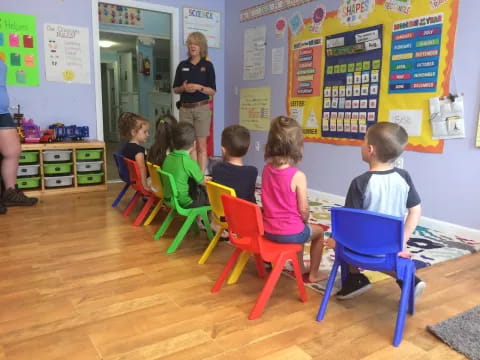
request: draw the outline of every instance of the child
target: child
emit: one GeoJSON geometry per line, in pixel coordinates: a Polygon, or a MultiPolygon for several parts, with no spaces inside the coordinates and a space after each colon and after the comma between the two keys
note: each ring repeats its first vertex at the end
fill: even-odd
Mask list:
{"type": "Polygon", "coordinates": [[[172,138],[172,128],[177,122],[176,118],[170,114],[166,114],[158,118],[156,123],[156,127],[155,138],[154,142],[149,151],[148,156],[148,160],[152,163],[157,165],[162,166],[164,161],[166,157],[169,152],[173,151],[172,138]]]}
{"type": "Polygon", "coordinates": [[[301,161],[303,153],[303,138],[302,129],[295,120],[282,116],[277,116],[272,121],[265,150],[265,159],[267,163],[264,168],[262,178],[262,198],[264,221],[265,237],[270,240],[281,243],[296,243],[304,245],[311,238],[310,256],[311,260],[310,272],[306,274],[303,259],[303,249],[297,254],[305,282],[317,282],[327,277],[318,273],[323,250],[323,230],[320,226],[308,224],[309,214],[309,206],[307,198],[307,182],[305,174],[293,166],[301,161]]]}
{"type": "Polygon", "coordinates": [[[146,119],[139,115],[127,112],[121,114],[119,120],[119,128],[120,136],[129,141],[122,147],[121,154],[128,159],[136,161],[140,171],[142,185],[143,185],[145,189],[149,189],[147,182],[147,171],[145,159],[146,153],[146,149],[140,144],[144,144],[147,140],[149,135],[149,130],[150,124],[146,119]]]}
{"type": "MultiPolygon", "coordinates": [[[[404,249],[409,238],[415,229],[421,216],[420,198],[407,171],[393,167],[393,163],[402,153],[408,141],[408,135],[404,128],[394,123],[383,122],[372,125],[368,130],[361,150],[362,160],[369,164],[369,171],[357,177],[352,181],[346,198],[345,207],[363,209],[403,218],[407,212],[404,230],[404,249]]],[[[367,277],[359,272],[356,267],[349,266],[349,272],[343,287],[335,296],[339,299],[349,299],[361,294],[369,289],[371,285],[367,277]]],[[[419,298],[426,286],[425,282],[415,276],[415,297],[419,298]]],[[[405,251],[398,254],[403,257],[411,257],[409,253],[405,251]]],[[[397,277],[393,271],[389,275],[397,277]]],[[[397,280],[398,285],[402,286],[401,281],[397,280]]]]}
{"type": "Polygon", "coordinates": [[[208,205],[208,199],[205,189],[202,185],[204,182],[204,176],[197,162],[192,159],[189,154],[194,148],[195,144],[195,129],[191,123],[181,122],[172,127],[172,141],[174,150],[168,154],[163,164],[163,170],[171,174],[175,179],[176,185],[178,192],[178,198],[180,205],[185,208],[193,208],[208,205]]]}
{"type": "Polygon", "coordinates": [[[243,158],[249,149],[250,143],[250,134],[247,128],[240,125],[233,125],[223,129],[221,141],[223,157],[223,162],[216,164],[212,170],[212,180],[220,184],[233,188],[239,198],[255,203],[255,187],[258,174],[257,168],[253,166],[247,166],[243,165],[243,158]]]}

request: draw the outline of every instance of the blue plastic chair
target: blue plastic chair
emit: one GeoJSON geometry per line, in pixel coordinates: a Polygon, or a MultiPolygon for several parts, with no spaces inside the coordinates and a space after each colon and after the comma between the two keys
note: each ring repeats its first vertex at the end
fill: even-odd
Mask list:
{"type": "Polygon", "coordinates": [[[130,186],[131,184],[128,169],[124,161],[124,157],[122,154],[115,152],[113,155],[118,171],[119,176],[121,180],[125,182],[125,185],[117,196],[117,197],[112,204],[112,207],[116,207],[119,203],[123,197],[130,186]]]}
{"type": "Polygon", "coordinates": [[[317,317],[317,321],[323,320],[335,280],[338,268],[341,267],[342,285],[345,280],[348,270],[348,264],[369,270],[378,271],[395,271],[398,279],[403,281],[403,285],[397,318],[393,342],[393,346],[398,346],[402,340],[407,309],[412,316],[414,312],[414,292],[415,266],[411,259],[402,258],[397,255],[403,248],[403,236],[404,224],[403,219],[374,212],[363,210],[344,208],[331,208],[332,228],[332,237],[336,240],[335,259],[317,317]]]}

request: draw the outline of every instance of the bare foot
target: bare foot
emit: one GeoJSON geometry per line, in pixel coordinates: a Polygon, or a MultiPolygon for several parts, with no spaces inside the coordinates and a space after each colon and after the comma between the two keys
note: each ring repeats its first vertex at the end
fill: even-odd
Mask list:
{"type": "Polygon", "coordinates": [[[315,276],[311,273],[310,272],[308,278],[310,283],[316,283],[327,279],[328,278],[328,274],[322,272],[318,272],[318,274],[319,275],[315,276]]]}

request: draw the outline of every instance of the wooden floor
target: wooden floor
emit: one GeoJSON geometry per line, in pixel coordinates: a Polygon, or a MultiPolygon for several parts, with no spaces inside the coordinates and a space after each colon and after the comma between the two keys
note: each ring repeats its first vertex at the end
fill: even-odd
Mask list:
{"type": "Polygon", "coordinates": [[[463,357],[426,332],[425,327],[464,311],[480,303],[480,254],[468,256],[419,271],[420,275],[428,284],[427,291],[418,303],[416,314],[407,320],[404,341],[398,349],[391,345],[399,292],[397,285],[389,280],[376,283],[371,291],[354,300],[339,302],[332,299],[324,322],[318,324],[315,319],[321,295],[308,289],[309,302],[300,303],[294,281],[282,277],[263,315],[259,320],[250,321],[246,318],[263,283],[255,275],[254,266],[249,264],[237,285],[225,286],[220,293],[213,295],[209,291],[232,249],[222,242],[206,265],[198,265],[197,261],[207,242],[205,234],[188,236],[176,254],[166,256],[165,251],[174,233],[171,229],[162,240],[152,241],[161,218],[148,227],[132,227],[132,219],[123,218],[120,211],[126,207],[126,200],[115,210],[110,205],[120,186],[113,184],[108,192],[44,197],[34,208],[10,208],[8,214],[0,217],[0,360],[43,359],[176,359],[459,359],[463,357]]]}

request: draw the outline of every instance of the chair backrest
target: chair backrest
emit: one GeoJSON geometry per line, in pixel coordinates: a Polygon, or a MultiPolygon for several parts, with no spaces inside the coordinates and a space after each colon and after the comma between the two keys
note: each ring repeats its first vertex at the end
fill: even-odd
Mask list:
{"type": "Polygon", "coordinates": [[[148,170],[150,176],[152,189],[156,197],[162,200],[164,196],[164,192],[163,187],[161,181],[160,175],[157,170],[161,168],[160,167],[150,162],[147,162],[147,166],[148,170]]]}
{"type": "Polygon", "coordinates": [[[225,217],[224,210],[221,197],[224,194],[236,197],[236,194],[234,189],[217,183],[212,181],[206,182],[206,188],[210,204],[214,215],[218,221],[223,222],[225,217]]]}
{"type": "Polygon", "coordinates": [[[262,215],[259,206],[251,202],[229,195],[223,194],[221,197],[229,232],[231,242],[235,244],[237,239],[244,246],[248,246],[250,251],[254,253],[261,253],[264,230],[262,215]]]}
{"type": "Polygon", "coordinates": [[[175,207],[176,209],[180,209],[178,201],[178,193],[175,181],[173,177],[170,173],[166,172],[159,168],[158,167],[157,171],[160,175],[161,181],[163,187],[164,195],[164,199],[171,207],[175,207]]]}
{"type": "Polygon", "coordinates": [[[115,152],[113,155],[118,171],[119,176],[121,180],[127,183],[131,182],[130,181],[129,172],[125,162],[123,161],[124,157],[122,154],[115,152]]]}
{"type": "Polygon", "coordinates": [[[147,189],[144,188],[141,180],[141,176],[139,168],[137,162],[133,160],[128,159],[124,157],[123,159],[128,168],[129,176],[132,188],[143,193],[145,195],[151,195],[151,191],[147,189]]]}
{"type": "Polygon", "coordinates": [[[402,218],[395,217],[365,210],[335,207],[331,209],[332,231],[332,236],[336,241],[344,247],[360,254],[377,256],[379,255],[396,254],[403,250],[403,235],[404,223],[402,218]]]}

